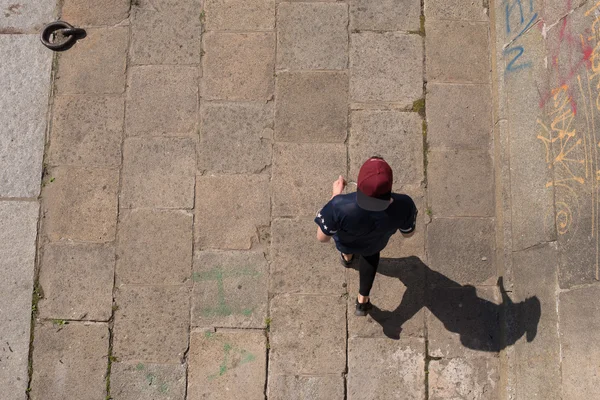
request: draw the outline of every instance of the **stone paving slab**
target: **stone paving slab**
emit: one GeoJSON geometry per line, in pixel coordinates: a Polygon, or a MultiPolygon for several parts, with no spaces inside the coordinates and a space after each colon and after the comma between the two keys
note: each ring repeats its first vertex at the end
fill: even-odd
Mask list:
{"type": "Polygon", "coordinates": [[[390,338],[395,339],[409,337],[424,337],[425,321],[424,307],[425,303],[425,269],[421,267],[420,262],[411,258],[399,259],[390,259],[382,258],[377,273],[371,292],[370,300],[375,307],[365,319],[354,316],[356,299],[359,287],[359,272],[352,269],[347,271],[348,287],[349,296],[348,301],[348,337],[390,338]]]}
{"type": "Polygon", "coordinates": [[[31,400],[59,400],[80,398],[101,399],[106,397],[106,389],[105,376],[107,371],[109,344],[109,331],[106,323],[98,323],[88,324],[73,322],[63,325],[47,322],[36,325],[35,332],[33,362],[33,372],[30,396],[31,400]]]}
{"type": "Polygon", "coordinates": [[[109,242],[115,240],[117,216],[117,197],[119,178],[119,170],[58,167],[50,170],[46,179],[47,185],[44,190],[42,206],[44,222],[43,229],[50,241],[57,241],[62,239],[93,242],[109,242]]]}
{"type": "Polygon", "coordinates": [[[350,69],[352,73],[350,81],[350,97],[352,102],[395,102],[407,107],[412,106],[414,101],[423,97],[423,49],[422,38],[418,35],[412,35],[394,32],[386,33],[363,32],[350,34],[350,69]]]}
{"type": "Polygon", "coordinates": [[[201,106],[201,134],[198,146],[198,170],[202,172],[229,173],[258,173],[271,164],[274,121],[274,108],[272,103],[263,104],[234,102],[228,103],[203,102],[201,106]]]}
{"type": "Polygon", "coordinates": [[[111,368],[111,379],[110,381],[111,397],[116,400],[185,400],[186,384],[186,364],[159,364],[129,363],[113,362],[111,368]]]}
{"type": "Polygon", "coordinates": [[[249,249],[253,242],[258,242],[270,223],[269,175],[244,175],[198,176],[196,182],[196,204],[195,237],[200,248],[231,249],[249,249]],[[228,199],[224,204],[223,199],[228,199]]]}
{"type": "Polygon", "coordinates": [[[123,164],[120,203],[120,208],[166,208],[189,209],[194,208],[194,193],[196,166],[196,143],[194,139],[180,138],[155,138],[136,137],[126,139],[123,146],[123,164]]]}
{"type": "MultiPolygon", "coordinates": [[[[511,220],[521,222],[512,224],[512,250],[516,251],[530,247],[539,243],[557,240],[556,224],[554,220],[555,210],[555,199],[560,203],[575,204],[569,191],[555,194],[554,187],[547,185],[552,181],[556,168],[549,168],[547,146],[538,136],[549,138],[551,130],[552,119],[546,117],[544,108],[540,108],[540,93],[550,93],[548,78],[548,68],[545,62],[547,45],[539,29],[531,29],[528,33],[521,36],[518,44],[528,51],[518,60],[517,65],[528,64],[532,67],[527,73],[516,75],[506,69],[505,92],[507,107],[506,113],[510,116],[508,127],[510,131],[509,151],[510,177],[510,202],[514,205],[511,210],[511,220]]],[[[563,111],[556,111],[556,116],[569,116],[567,110],[571,108],[567,105],[563,111]]],[[[508,56],[505,63],[516,55],[515,49],[508,56]]],[[[515,12],[514,19],[518,18],[515,12]]]]}
{"type": "Polygon", "coordinates": [[[436,276],[434,271],[428,271],[428,284],[432,285],[427,289],[426,302],[428,310],[426,318],[428,339],[429,343],[428,350],[430,357],[461,358],[472,355],[495,357],[502,346],[501,310],[498,291],[497,287],[450,286],[442,287],[446,282],[445,278],[436,276]]]}
{"type": "Polygon", "coordinates": [[[112,314],[112,296],[115,268],[115,250],[113,245],[77,243],[51,243],[44,247],[40,264],[39,283],[43,291],[43,297],[38,304],[40,318],[108,321],[112,314]]]}
{"type": "Polygon", "coordinates": [[[126,107],[126,132],[127,136],[140,135],[190,135],[196,133],[197,125],[198,101],[198,71],[197,67],[185,66],[152,65],[154,66],[142,66],[130,68],[126,107]]]}
{"type": "Polygon", "coordinates": [[[286,375],[276,375],[278,376],[269,375],[269,382],[267,390],[268,399],[273,400],[303,400],[307,399],[322,400],[344,400],[344,378],[340,375],[312,376],[286,375]]]}
{"type": "Polygon", "coordinates": [[[426,31],[425,47],[426,51],[426,73],[428,82],[462,82],[485,83],[490,82],[490,58],[488,42],[489,30],[488,24],[463,21],[435,21],[427,20],[425,27],[426,31]]]}
{"type": "Polygon", "coordinates": [[[222,399],[237,399],[260,400],[264,399],[264,393],[266,377],[266,338],[263,331],[244,330],[240,331],[236,330],[222,331],[213,332],[207,331],[196,331],[191,334],[189,362],[188,400],[196,400],[208,398],[217,400],[222,399]]]}
{"type": "Polygon", "coordinates": [[[55,78],[56,94],[120,94],[124,92],[126,83],[126,66],[129,37],[129,27],[111,27],[109,28],[98,28],[86,29],[87,37],[77,42],[68,52],[61,53],[58,57],[58,66],[55,78]],[[105,45],[110,42],[110,46],[105,45]]]}
{"type": "Polygon", "coordinates": [[[254,31],[273,30],[275,26],[276,0],[206,0],[204,7],[206,11],[206,29],[210,31],[214,30],[217,31],[232,30],[237,31],[254,31]]]}
{"type": "Polygon", "coordinates": [[[0,18],[0,30],[4,33],[35,33],[37,38],[38,33],[47,22],[53,19],[54,10],[56,5],[54,1],[47,0],[43,1],[37,0],[23,0],[16,3],[12,0],[0,0],[0,10],[2,10],[2,18],[0,18]]]}
{"type": "Polygon", "coordinates": [[[75,26],[88,26],[115,25],[127,19],[129,15],[129,11],[131,2],[127,0],[106,0],[94,2],[90,2],[86,0],[64,0],[61,9],[61,19],[67,21],[75,26]]]}
{"type": "Polygon", "coordinates": [[[491,146],[492,130],[491,99],[491,89],[489,85],[438,84],[430,83],[427,87],[427,139],[429,148],[434,150],[442,148],[449,149],[473,149],[488,150],[491,146]]]}
{"type": "Polygon", "coordinates": [[[152,284],[156,285],[169,284],[175,285],[189,281],[192,267],[193,227],[193,216],[191,212],[182,211],[150,210],[138,210],[126,211],[122,210],[119,219],[119,238],[117,252],[117,284],[152,284]]]}
{"type": "Polygon", "coordinates": [[[339,253],[332,243],[326,245],[316,240],[316,225],[311,217],[299,220],[285,219],[277,219],[272,222],[271,268],[269,277],[270,283],[269,287],[271,293],[335,294],[342,294],[346,292],[345,285],[345,272],[339,261],[339,253]]]}
{"type": "Polygon", "coordinates": [[[192,326],[205,327],[250,328],[264,328],[266,323],[268,304],[268,279],[269,269],[264,253],[257,251],[248,252],[244,251],[202,251],[195,254],[194,263],[192,301],[192,326]]]}
{"type": "MultiPolygon", "coordinates": [[[[52,53],[39,45],[39,36],[35,35],[0,35],[0,53],[10,55],[10,62],[3,62],[0,66],[0,86],[4,88],[0,101],[0,108],[3,112],[0,119],[0,197],[37,197],[39,193],[46,125],[45,117],[47,112],[48,94],[50,87],[50,73],[52,53]]],[[[5,9],[11,4],[20,5],[31,14],[27,16],[36,20],[31,13],[37,10],[42,14],[50,2],[35,2],[31,1],[16,3],[2,0],[0,8],[5,9]]],[[[13,20],[23,24],[21,13],[0,20],[0,31],[5,23],[13,20]]]]}
{"type": "Polygon", "coordinates": [[[131,4],[131,39],[130,58],[132,65],[157,64],[199,64],[201,49],[199,45],[201,38],[201,0],[162,0],[158,2],[149,0],[139,0],[131,4]]]}
{"type": "Polygon", "coordinates": [[[202,98],[207,100],[266,101],[273,96],[274,88],[275,40],[275,33],[224,33],[208,32],[203,35],[203,48],[205,52],[203,59],[203,78],[201,82],[201,88],[202,98]]]}
{"type": "Polygon", "coordinates": [[[58,96],[54,98],[53,111],[53,120],[50,134],[51,138],[48,151],[48,161],[50,165],[64,165],[110,167],[118,167],[121,163],[121,145],[123,137],[124,123],[124,101],[121,97],[113,96],[58,96]]]}
{"type": "Polygon", "coordinates": [[[446,282],[453,287],[456,283],[462,284],[481,284],[485,283],[496,284],[496,269],[494,261],[494,220],[489,218],[436,218],[428,226],[427,232],[428,254],[428,260],[430,268],[444,275],[451,280],[457,282],[446,282]]]}
{"type": "Polygon", "coordinates": [[[424,179],[423,168],[423,122],[419,114],[392,110],[381,111],[371,110],[351,111],[350,123],[351,125],[349,143],[350,175],[351,179],[357,179],[358,173],[363,163],[372,156],[381,156],[388,162],[394,172],[394,185],[403,184],[419,184],[424,179]]]}
{"type": "Polygon", "coordinates": [[[277,9],[277,69],[304,70],[310,69],[333,70],[347,68],[348,60],[348,5],[344,3],[295,3],[280,3],[277,9]]]}
{"type": "Polygon", "coordinates": [[[346,369],[346,337],[345,298],[338,296],[325,296],[287,294],[274,297],[271,301],[270,315],[271,319],[270,331],[269,374],[278,375],[331,374],[341,374],[346,369]]]}
{"type": "Polygon", "coordinates": [[[280,72],[277,76],[276,101],[276,141],[306,142],[334,142],[343,143],[347,136],[348,116],[348,107],[347,103],[349,79],[347,73],[343,72],[280,72]]]}
{"type": "Polygon", "coordinates": [[[594,285],[560,293],[559,305],[560,331],[562,366],[562,398],[582,399],[587,398],[600,398],[600,386],[597,384],[600,378],[600,371],[597,366],[600,358],[600,346],[596,335],[590,333],[600,331],[600,306],[597,301],[600,297],[600,286],[594,285]]]}
{"type": "Polygon", "coordinates": [[[517,308],[514,317],[509,321],[507,342],[511,344],[516,341],[514,348],[515,364],[508,367],[516,374],[516,393],[518,398],[558,400],[561,396],[560,346],[558,332],[558,314],[556,284],[558,257],[556,246],[551,244],[544,245],[513,253],[513,268],[514,280],[513,291],[509,294],[521,309],[517,308]],[[543,368],[531,368],[532,365],[543,365],[543,368]]]}
{"type": "Polygon", "coordinates": [[[497,358],[479,357],[466,359],[464,358],[459,358],[436,360],[429,361],[429,399],[434,400],[461,399],[484,400],[490,400],[497,399],[500,391],[500,370],[497,358]]]}
{"type": "Polygon", "coordinates": [[[0,318],[4,321],[0,325],[0,383],[9,400],[24,399],[28,381],[28,361],[33,283],[36,255],[36,239],[39,205],[37,201],[0,201],[0,263],[0,271],[3,271],[3,278],[0,282],[0,318]]]}
{"type": "Polygon", "coordinates": [[[125,286],[118,287],[115,298],[115,302],[118,308],[115,312],[115,317],[113,333],[113,355],[120,361],[136,361],[154,363],[181,363],[188,345],[189,327],[189,288],[185,286],[125,286]]]}
{"type": "Polygon", "coordinates": [[[424,339],[413,338],[396,341],[378,338],[364,338],[350,337],[348,341],[348,381],[347,396],[348,400],[405,399],[425,400],[425,395],[425,344],[424,339]]]}
{"type": "Polygon", "coordinates": [[[363,31],[367,30],[380,31],[419,31],[420,25],[421,3],[416,0],[405,0],[401,1],[393,0],[382,0],[375,2],[368,0],[350,0],[350,27],[352,31],[363,31]]]}
{"type": "Polygon", "coordinates": [[[484,5],[488,3],[483,3],[474,1],[470,2],[466,2],[459,0],[444,0],[442,1],[428,1],[424,3],[424,13],[426,18],[430,18],[432,20],[456,20],[479,21],[487,22],[489,19],[489,6],[484,5]]]}
{"type": "Polygon", "coordinates": [[[493,163],[488,151],[462,150],[453,150],[451,151],[432,151],[428,153],[428,189],[429,203],[434,216],[447,217],[482,217],[493,216],[495,212],[493,168],[493,163]]]}
{"type": "Polygon", "coordinates": [[[342,144],[309,144],[281,143],[274,146],[274,160],[272,186],[273,217],[298,216],[314,216],[319,209],[330,199],[332,183],[340,175],[344,175],[346,171],[346,146],[342,144]]]}

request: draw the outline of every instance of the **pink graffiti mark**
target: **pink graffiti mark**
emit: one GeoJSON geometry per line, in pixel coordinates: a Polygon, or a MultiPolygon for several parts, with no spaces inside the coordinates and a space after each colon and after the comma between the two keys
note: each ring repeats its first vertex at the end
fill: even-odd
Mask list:
{"type": "MultiPolygon", "coordinates": [[[[567,16],[562,20],[559,33],[558,42],[558,46],[550,53],[551,64],[557,72],[558,76],[558,87],[568,86],[568,96],[570,100],[571,111],[576,115],[577,113],[577,105],[574,94],[576,94],[568,83],[572,80],[581,68],[584,67],[589,70],[592,66],[591,58],[594,51],[593,47],[578,38],[572,34],[571,30],[569,17],[567,16]],[[559,62],[559,55],[562,49],[566,49],[568,61],[566,65],[566,72],[559,62]]],[[[552,90],[546,93],[541,95],[539,104],[540,108],[544,108],[550,98],[552,98],[552,90]]],[[[571,9],[572,0],[568,0],[567,5],[567,11],[571,9]]],[[[584,33],[588,34],[590,30],[586,29],[584,33]]]]}

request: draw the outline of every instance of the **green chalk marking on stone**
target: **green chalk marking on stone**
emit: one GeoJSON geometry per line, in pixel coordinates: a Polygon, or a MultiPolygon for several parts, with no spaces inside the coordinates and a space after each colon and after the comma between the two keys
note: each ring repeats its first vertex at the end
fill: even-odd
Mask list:
{"type": "Polygon", "coordinates": [[[245,316],[251,316],[253,312],[253,309],[244,309],[240,312],[245,316]]]}
{"type": "Polygon", "coordinates": [[[148,381],[149,385],[152,385],[155,378],[156,378],[154,374],[149,373],[149,374],[146,375],[146,380],[148,381]]]}
{"type": "Polygon", "coordinates": [[[167,384],[166,383],[162,383],[164,384],[161,384],[159,388],[159,392],[163,393],[163,394],[168,392],[169,388],[167,384]]]}
{"type": "Polygon", "coordinates": [[[242,359],[240,363],[240,365],[247,363],[252,362],[256,360],[256,357],[252,354],[248,352],[244,351],[242,351],[242,354],[246,353],[245,354],[242,359]]]}
{"type": "Polygon", "coordinates": [[[144,369],[144,365],[142,363],[138,363],[136,366],[136,370],[138,371],[142,371],[144,369]]]}
{"type": "Polygon", "coordinates": [[[210,339],[211,338],[213,337],[213,332],[207,331],[205,331],[205,337],[210,339]]]}

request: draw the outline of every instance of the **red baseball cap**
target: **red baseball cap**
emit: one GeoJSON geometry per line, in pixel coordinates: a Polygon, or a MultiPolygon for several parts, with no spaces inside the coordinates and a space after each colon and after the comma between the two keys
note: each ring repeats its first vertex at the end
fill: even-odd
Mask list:
{"type": "Polygon", "coordinates": [[[359,206],[364,209],[370,211],[383,211],[389,206],[390,202],[393,178],[393,173],[391,168],[387,162],[381,158],[376,157],[372,157],[365,162],[360,169],[357,181],[357,201],[359,206]]]}

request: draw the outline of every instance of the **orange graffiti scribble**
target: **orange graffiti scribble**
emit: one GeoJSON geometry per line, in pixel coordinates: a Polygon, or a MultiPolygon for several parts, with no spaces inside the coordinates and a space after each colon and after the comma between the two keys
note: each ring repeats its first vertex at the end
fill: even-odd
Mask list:
{"type": "Polygon", "coordinates": [[[536,137],[544,143],[546,150],[546,160],[549,168],[554,168],[563,172],[560,179],[556,179],[546,184],[546,188],[558,184],[573,181],[584,185],[585,179],[577,174],[575,169],[584,164],[587,160],[578,158],[577,154],[581,151],[576,151],[574,157],[569,155],[574,151],[580,149],[582,143],[582,139],[576,137],[576,130],[571,127],[575,114],[571,107],[572,98],[569,94],[569,88],[566,84],[552,91],[553,104],[554,108],[549,114],[553,119],[549,127],[541,121],[537,120],[538,125],[543,129],[536,137]],[[552,157],[552,146],[559,147],[556,156],[552,157]]]}

